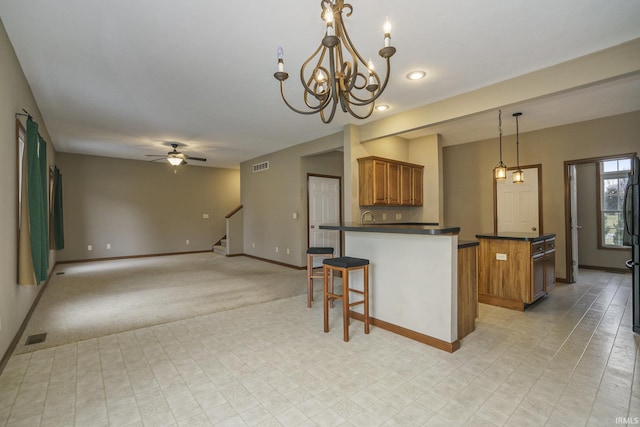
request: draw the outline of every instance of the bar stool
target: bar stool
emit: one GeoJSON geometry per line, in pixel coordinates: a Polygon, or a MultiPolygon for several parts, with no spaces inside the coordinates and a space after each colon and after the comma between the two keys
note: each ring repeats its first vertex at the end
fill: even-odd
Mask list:
{"type": "Polygon", "coordinates": [[[318,256],[325,258],[333,258],[333,254],[334,250],[332,247],[309,247],[306,252],[307,254],[307,271],[308,293],[308,298],[307,305],[310,309],[312,305],[313,295],[313,278],[324,278],[324,270],[321,270],[323,274],[321,275],[314,275],[314,271],[313,263],[314,257],[318,256]]]}
{"type": "Polygon", "coordinates": [[[323,260],[324,284],[324,333],[329,332],[329,302],[337,299],[341,299],[343,304],[343,315],[344,341],[348,343],[349,339],[350,308],[357,305],[364,304],[364,330],[365,334],[369,334],[369,292],[368,288],[369,274],[369,260],[360,258],[348,257],[338,257],[323,260]],[[355,289],[349,287],[349,273],[358,270],[363,270],[364,278],[362,291],[355,289]],[[329,289],[329,274],[333,282],[333,277],[334,271],[340,271],[342,276],[342,294],[334,294],[333,289],[329,289]],[[350,294],[351,292],[363,295],[363,299],[355,302],[350,302],[350,294]]]}

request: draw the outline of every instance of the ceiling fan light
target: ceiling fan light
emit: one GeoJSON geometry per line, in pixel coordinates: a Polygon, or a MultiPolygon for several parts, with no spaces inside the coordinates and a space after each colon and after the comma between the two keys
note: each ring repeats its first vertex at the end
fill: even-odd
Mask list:
{"type": "Polygon", "coordinates": [[[183,160],[184,159],[182,159],[178,157],[168,157],[167,159],[169,163],[173,166],[177,166],[181,164],[183,160]]]}

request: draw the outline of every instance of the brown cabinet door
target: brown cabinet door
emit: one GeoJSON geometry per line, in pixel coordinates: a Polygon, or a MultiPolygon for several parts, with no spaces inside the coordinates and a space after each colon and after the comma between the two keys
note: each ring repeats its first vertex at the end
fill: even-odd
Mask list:
{"type": "Polygon", "coordinates": [[[387,205],[387,162],[377,160],[373,160],[373,205],[387,205]]]}
{"type": "Polygon", "coordinates": [[[389,162],[387,165],[387,205],[400,205],[400,164],[396,163],[389,162]]]}
{"type": "Polygon", "coordinates": [[[547,292],[554,287],[555,283],[555,251],[551,251],[546,253],[544,257],[545,273],[544,271],[545,280],[544,282],[545,292],[547,292]]]}
{"type": "Polygon", "coordinates": [[[423,168],[413,167],[411,171],[412,175],[412,205],[417,206],[423,206],[423,168]]]}
{"type": "Polygon", "coordinates": [[[532,258],[532,276],[531,280],[532,286],[532,292],[530,301],[526,302],[531,303],[536,299],[541,296],[545,294],[545,267],[544,256],[537,256],[532,258]]]}
{"type": "Polygon", "coordinates": [[[412,190],[413,186],[412,179],[412,167],[405,165],[401,165],[400,168],[400,204],[406,206],[413,204],[413,197],[412,190]]]}

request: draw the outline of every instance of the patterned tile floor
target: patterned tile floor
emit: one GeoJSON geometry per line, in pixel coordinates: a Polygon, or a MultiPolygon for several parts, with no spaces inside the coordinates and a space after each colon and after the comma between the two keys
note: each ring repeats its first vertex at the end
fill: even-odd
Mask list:
{"type": "Polygon", "coordinates": [[[270,426],[364,426],[421,425],[596,426],[634,424],[640,415],[640,336],[631,333],[630,276],[582,270],[577,285],[558,285],[549,297],[522,313],[481,304],[476,331],[463,340],[461,349],[451,355],[374,327],[369,335],[364,335],[361,322],[352,322],[350,343],[343,343],[339,308],[333,312],[331,333],[323,334],[320,298],[311,310],[306,308],[306,295],[92,339],[12,357],[0,378],[0,425],[15,426],[171,426],[175,425],[270,426]]]}

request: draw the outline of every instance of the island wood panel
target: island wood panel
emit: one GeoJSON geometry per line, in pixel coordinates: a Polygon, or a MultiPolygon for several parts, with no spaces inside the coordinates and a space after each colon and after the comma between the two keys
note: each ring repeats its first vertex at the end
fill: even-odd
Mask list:
{"type": "Polygon", "coordinates": [[[477,246],[471,246],[458,249],[458,338],[459,340],[475,330],[475,320],[477,317],[478,299],[477,274],[477,246]]]}
{"type": "Polygon", "coordinates": [[[478,283],[478,297],[480,302],[497,305],[519,310],[524,310],[524,302],[531,302],[530,287],[530,279],[532,275],[531,267],[531,244],[527,241],[500,239],[491,240],[487,239],[480,239],[478,262],[479,266],[478,283]],[[497,254],[503,254],[507,256],[507,260],[497,260],[497,254]]]}

